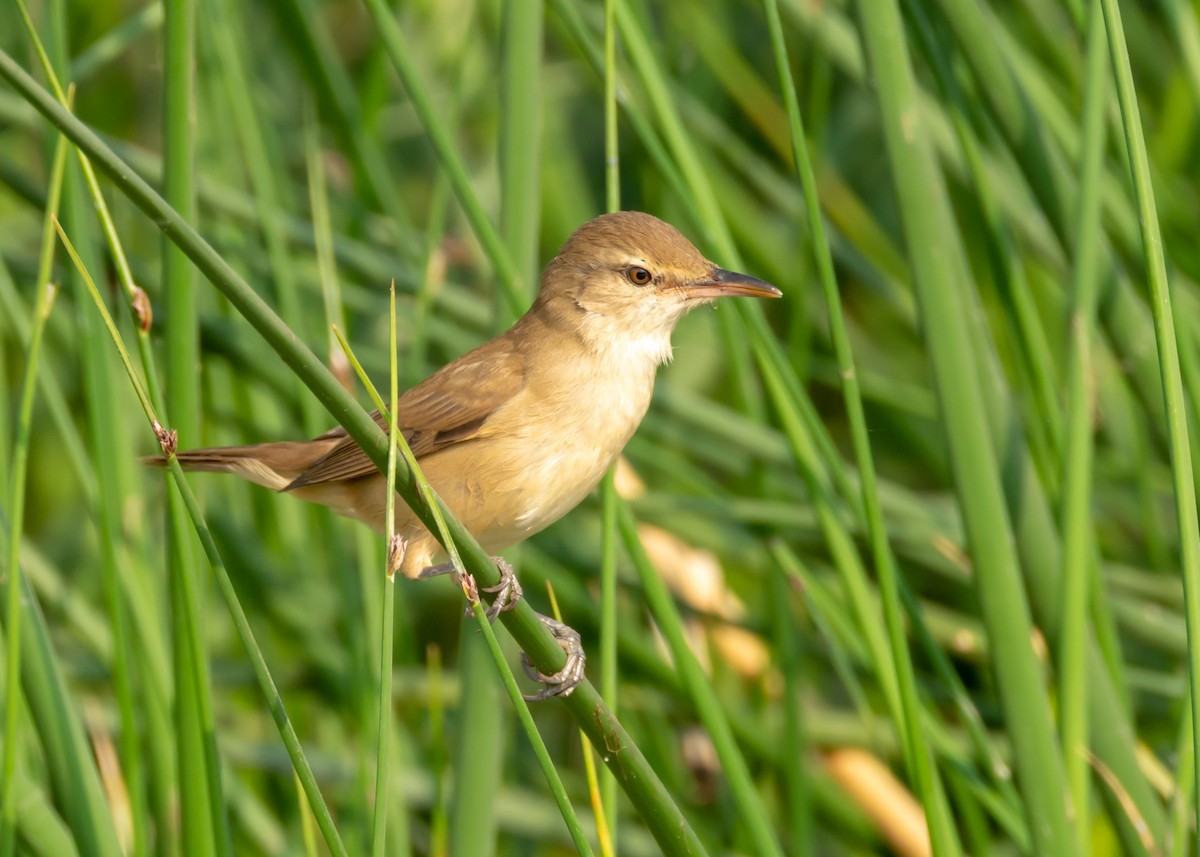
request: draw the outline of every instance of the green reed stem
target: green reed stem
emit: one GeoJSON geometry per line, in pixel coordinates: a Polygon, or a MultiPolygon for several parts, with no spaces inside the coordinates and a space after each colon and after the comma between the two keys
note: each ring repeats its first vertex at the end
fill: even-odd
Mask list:
{"type": "Polygon", "coordinates": [[[6,567],[6,617],[4,628],[7,643],[4,694],[4,732],[2,767],[0,771],[0,794],[2,801],[0,812],[0,854],[9,857],[14,853],[16,836],[18,795],[15,787],[19,752],[23,746],[19,718],[22,707],[20,660],[21,651],[22,581],[20,558],[32,420],[44,331],[58,290],[57,286],[50,283],[55,249],[54,223],[61,194],[66,161],[66,139],[60,135],[56,143],[41,237],[41,250],[35,286],[35,302],[31,335],[27,351],[11,457],[8,553],[6,567]]]}
{"type": "MultiPolygon", "coordinates": [[[[1159,360],[1162,390],[1167,416],[1167,432],[1180,541],[1181,564],[1185,598],[1184,611],[1188,635],[1188,673],[1192,707],[1193,753],[1200,753],[1200,717],[1196,713],[1200,700],[1200,531],[1192,467],[1192,459],[1170,287],[1137,97],[1119,8],[1115,0],[1102,0],[1110,53],[1133,180],[1149,290],[1149,299],[1159,360]]],[[[1200,818],[1200,790],[1195,790],[1195,809],[1200,818]]],[[[1196,760],[1194,769],[1200,770],[1200,760],[1196,760]]]]}
{"type": "Polygon", "coordinates": [[[394,282],[389,289],[389,435],[385,509],[387,551],[380,642],[379,704],[374,811],[372,829],[372,854],[376,857],[385,855],[390,779],[390,739],[392,731],[392,684],[394,604],[395,600],[394,575],[403,557],[404,543],[395,533],[395,473],[397,454],[397,440],[400,436],[397,426],[396,405],[399,396],[398,389],[397,336],[395,290],[394,282]]]}
{"type": "Polygon", "coordinates": [[[1090,811],[1091,764],[1089,759],[1088,682],[1086,659],[1092,552],[1091,487],[1093,464],[1092,416],[1095,404],[1090,389],[1095,370],[1092,357],[1099,278],[1098,273],[1100,230],[1099,190],[1105,139],[1105,109],[1108,91],[1105,29],[1099,0],[1090,1],[1087,28],[1087,78],[1083,109],[1083,152],[1077,218],[1076,246],[1067,373],[1067,422],[1063,453],[1063,618],[1058,667],[1060,677],[1062,746],[1071,792],[1077,834],[1083,854],[1089,849],[1091,836],[1090,811]]]}

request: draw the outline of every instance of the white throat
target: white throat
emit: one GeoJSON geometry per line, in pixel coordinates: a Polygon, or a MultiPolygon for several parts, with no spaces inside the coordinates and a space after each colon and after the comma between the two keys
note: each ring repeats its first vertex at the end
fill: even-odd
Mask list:
{"type": "Polygon", "coordinates": [[[603,357],[622,363],[631,368],[644,366],[652,371],[659,365],[670,361],[672,357],[671,335],[677,319],[657,319],[658,323],[638,328],[631,328],[624,319],[609,316],[594,312],[585,312],[580,316],[579,331],[581,337],[595,353],[603,357]]]}

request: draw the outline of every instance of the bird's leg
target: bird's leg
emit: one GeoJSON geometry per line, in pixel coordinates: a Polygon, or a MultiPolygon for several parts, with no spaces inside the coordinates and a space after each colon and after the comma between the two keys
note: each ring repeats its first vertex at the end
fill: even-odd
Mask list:
{"type": "Polygon", "coordinates": [[[550,675],[543,674],[534,667],[526,654],[522,652],[522,663],[524,671],[533,680],[546,685],[541,690],[533,694],[523,695],[527,701],[539,701],[554,697],[568,697],[584,679],[586,659],[579,633],[563,623],[549,616],[537,614],[540,621],[553,635],[566,654],[567,659],[562,669],[550,675]]]}
{"type": "MultiPolygon", "coordinates": [[[[482,591],[494,594],[493,601],[487,612],[488,619],[494,621],[500,612],[513,609],[523,596],[523,590],[515,575],[512,566],[501,556],[492,557],[501,576],[500,582],[495,586],[482,588],[482,591]]],[[[421,581],[455,571],[453,563],[445,563],[424,568],[416,578],[421,581]]],[[[467,616],[472,611],[468,607],[467,616]]]]}

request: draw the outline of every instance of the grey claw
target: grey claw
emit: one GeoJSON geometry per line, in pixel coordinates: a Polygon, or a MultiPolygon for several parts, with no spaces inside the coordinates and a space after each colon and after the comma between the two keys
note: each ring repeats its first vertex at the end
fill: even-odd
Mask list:
{"type": "Polygon", "coordinates": [[[511,565],[501,557],[493,557],[501,574],[501,580],[495,587],[484,587],[483,591],[495,594],[492,604],[488,611],[488,617],[493,620],[502,612],[513,609],[523,596],[523,589],[516,577],[511,565]]]}
{"type": "MultiPolygon", "coordinates": [[[[523,596],[523,589],[516,577],[512,566],[501,557],[492,557],[501,576],[499,583],[492,587],[481,587],[483,592],[495,594],[491,605],[486,612],[489,621],[494,622],[500,613],[514,608],[523,596]]],[[[466,612],[467,617],[472,615],[472,611],[469,607],[466,612]]]]}
{"type": "Polygon", "coordinates": [[[545,685],[538,693],[523,695],[527,701],[540,701],[555,697],[568,697],[583,680],[585,676],[586,656],[582,647],[579,633],[565,624],[545,615],[538,614],[539,619],[551,632],[567,655],[567,659],[562,669],[550,675],[542,673],[533,667],[526,654],[522,653],[522,665],[525,672],[531,679],[545,685]]]}

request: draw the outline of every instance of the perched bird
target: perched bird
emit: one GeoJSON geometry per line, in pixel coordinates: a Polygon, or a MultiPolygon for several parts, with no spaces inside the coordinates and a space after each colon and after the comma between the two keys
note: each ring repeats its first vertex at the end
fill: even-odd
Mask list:
{"type": "MultiPolygon", "coordinates": [[[[494,554],[547,527],[580,503],[618,456],[648,410],[657,366],[671,358],[670,336],[678,320],[691,309],[722,296],[780,297],[780,291],[764,281],[718,268],[673,227],[649,214],[629,211],[600,216],[578,228],[543,272],[539,294],[531,308],[511,329],[448,364],[399,397],[397,422],[432,487],[486,550],[494,554]]],[[[183,469],[225,472],[330,508],[383,532],[386,488],[383,475],[340,426],[314,439],[178,452],[183,469]]],[[[449,570],[434,563],[442,547],[404,503],[396,504],[396,531],[407,543],[400,571],[413,580],[449,570]]],[[[510,568],[500,560],[503,579],[493,606],[497,611],[513,604],[520,593],[510,568]]],[[[560,638],[571,630],[543,620],[560,638]]],[[[582,659],[568,681],[582,676],[582,659]]],[[[563,682],[549,693],[570,692],[563,682]]],[[[387,431],[386,421],[376,412],[375,419],[387,431]]]]}

